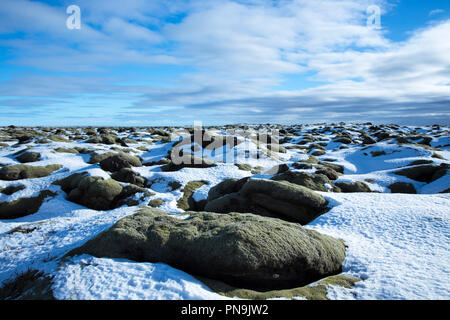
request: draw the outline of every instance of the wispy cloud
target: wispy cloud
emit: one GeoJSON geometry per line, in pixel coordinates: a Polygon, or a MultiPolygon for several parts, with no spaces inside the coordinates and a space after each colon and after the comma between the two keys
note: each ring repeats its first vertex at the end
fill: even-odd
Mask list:
{"type": "Polygon", "coordinates": [[[434,10],[433,10],[429,12],[429,16],[431,16],[439,14],[445,12],[444,10],[440,9],[436,9],[434,10]]]}
{"type": "Polygon", "coordinates": [[[450,43],[445,40],[450,32],[450,21],[441,21],[417,30],[404,42],[391,42],[385,35],[387,30],[366,28],[367,6],[377,4],[384,10],[390,6],[386,1],[328,0],[238,1],[224,0],[158,1],[130,0],[126,2],[90,0],[75,1],[82,9],[83,28],[78,31],[65,29],[65,2],[58,6],[24,0],[3,0],[0,9],[0,35],[14,35],[0,38],[0,46],[6,49],[4,67],[15,71],[12,77],[2,83],[0,91],[0,110],[34,106],[27,97],[42,101],[53,107],[55,99],[71,104],[75,96],[90,99],[89,105],[102,105],[108,98],[115,97],[123,104],[113,110],[103,109],[112,123],[128,117],[130,121],[165,123],[182,122],[195,118],[207,122],[301,121],[351,119],[383,121],[395,118],[404,121],[449,121],[450,81],[450,43]],[[286,80],[296,78],[299,85],[283,89],[286,80]],[[135,80],[147,78],[168,80],[137,84],[135,80]],[[158,66],[158,72],[146,75],[145,70],[158,66]],[[171,67],[176,67],[178,72],[168,74],[171,67]]]}

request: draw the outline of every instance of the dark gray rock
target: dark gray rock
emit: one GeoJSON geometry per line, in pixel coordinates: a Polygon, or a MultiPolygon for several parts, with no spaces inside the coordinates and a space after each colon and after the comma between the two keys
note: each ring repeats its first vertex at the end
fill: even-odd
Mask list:
{"type": "Polygon", "coordinates": [[[345,246],[342,241],[301,227],[297,224],[285,222],[281,220],[240,213],[222,214],[203,212],[189,212],[190,216],[187,220],[176,219],[157,209],[146,208],[134,215],[121,219],[110,229],[102,233],[79,248],[72,251],[68,255],[87,254],[99,257],[122,258],[138,261],[162,262],[192,274],[223,281],[234,286],[264,290],[296,287],[307,284],[333,274],[339,273],[345,256],[345,246]]]}
{"type": "Polygon", "coordinates": [[[42,166],[30,166],[20,164],[22,165],[14,165],[8,166],[1,168],[0,173],[0,180],[5,180],[10,181],[24,179],[38,178],[45,177],[58,170],[63,167],[60,165],[49,165],[44,167],[42,166]]]}
{"type": "Polygon", "coordinates": [[[264,216],[280,218],[289,221],[297,222],[304,225],[310,222],[320,215],[328,210],[327,205],[327,201],[321,196],[308,188],[285,181],[277,181],[258,179],[250,179],[243,185],[238,192],[231,193],[207,202],[204,211],[223,213],[235,212],[252,213],[264,216]]]}
{"type": "Polygon", "coordinates": [[[119,153],[121,154],[114,155],[106,158],[100,161],[100,166],[103,170],[112,172],[116,172],[119,171],[124,168],[139,167],[143,166],[140,160],[140,159],[134,156],[123,153],[119,153]]]}
{"type": "Polygon", "coordinates": [[[341,189],[341,192],[345,193],[349,193],[368,192],[372,192],[370,188],[366,183],[358,181],[354,182],[335,182],[335,185],[341,189]]]}
{"type": "Polygon", "coordinates": [[[411,194],[415,194],[417,193],[414,187],[411,183],[403,182],[397,182],[388,186],[388,187],[391,191],[391,193],[400,193],[411,194]]]}

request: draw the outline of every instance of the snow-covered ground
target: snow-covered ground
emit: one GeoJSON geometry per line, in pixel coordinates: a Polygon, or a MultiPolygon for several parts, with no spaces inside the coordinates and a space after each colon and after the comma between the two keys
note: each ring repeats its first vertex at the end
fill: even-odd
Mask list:
{"type": "Polygon", "coordinates": [[[343,267],[343,273],[363,279],[351,289],[336,287],[329,293],[329,297],[335,299],[450,299],[450,293],[450,198],[450,194],[434,195],[380,194],[354,193],[350,194],[326,193],[334,208],[305,227],[343,239],[348,247],[343,267]]]}
{"type": "MultiPolygon", "coordinates": [[[[343,166],[345,170],[337,181],[365,181],[375,193],[342,193],[318,192],[329,201],[331,210],[304,227],[343,239],[348,247],[343,267],[343,274],[363,279],[352,288],[330,287],[328,293],[329,299],[450,299],[450,193],[440,193],[450,187],[450,173],[431,183],[419,182],[392,172],[417,160],[430,160],[436,165],[450,162],[450,140],[447,133],[430,141],[431,147],[439,147],[438,151],[412,144],[399,145],[388,139],[366,147],[356,143],[346,148],[339,148],[343,143],[333,142],[334,135],[323,131],[321,137],[326,153],[316,158],[343,166]],[[387,186],[398,181],[411,183],[419,194],[391,194],[387,186]],[[384,152],[375,157],[369,152],[384,152]]],[[[55,197],[47,199],[36,213],[20,218],[0,221],[0,286],[28,270],[41,270],[53,277],[52,288],[56,299],[225,299],[188,274],[162,263],[144,263],[117,259],[97,258],[87,255],[60,260],[68,251],[81,245],[122,218],[135,213],[138,206],[126,207],[103,211],[92,210],[66,200],[66,194],[50,183],[76,172],[88,172],[91,176],[111,177],[97,164],[88,164],[89,154],[55,153],[52,149],[81,147],[94,149],[99,153],[110,151],[110,146],[78,142],[29,143],[29,151],[40,152],[41,160],[26,165],[41,166],[58,163],[64,167],[47,177],[21,180],[12,182],[0,180],[0,189],[21,183],[25,188],[11,195],[0,194],[0,202],[9,202],[25,197],[37,196],[42,189],[57,192],[55,197]]],[[[186,168],[172,172],[163,172],[158,165],[137,167],[132,169],[149,180],[155,181],[150,190],[155,195],[140,201],[141,193],[136,198],[142,206],[150,200],[159,198],[165,200],[160,209],[183,217],[183,210],[177,206],[177,201],[183,194],[182,187],[172,191],[168,187],[169,181],[175,181],[184,186],[190,181],[207,181],[193,194],[196,201],[205,199],[211,187],[226,179],[253,176],[250,171],[241,170],[232,163],[219,163],[215,168],[186,168]]],[[[286,153],[280,153],[278,158],[264,157],[259,159],[250,156],[238,162],[269,169],[280,163],[291,163],[308,159],[308,151],[288,148],[286,153]]],[[[144,162],[160,161],[172,147],[172,143],[147,143],[142,140],[127,147],[144,162]]],[[[4,165],[19,164],[12,154],[24,148],[7,141],[9,147],[0,148],[0,163],[4,165]]],[[[314,130],[324,126],[311,126],[297,131],[284,146],[291,146],[302,141],[303,135],[314,135],[314,130]]],[[[222,155],[208,153],[207,158],[211,160],[223,159],[222,155]]],[[[354,137],[359,133],[353,125],[346,131],[354,137]]],[[[245,153],[241,145],[232,150],[236,155],[245,153]]],[[[396,132],[411,132],[413,128],[403,127],[396,132]]],[[[148,139],[145,132],[137,131],[135,135],[148,139]]],[[[253,177],[271,178],[263,172],[253,177]]],[[[253,145],[249,155],[258,151],[253,145]]],[[[433,132],[430,128],[423,127],[424,132],[433,132]]]]}

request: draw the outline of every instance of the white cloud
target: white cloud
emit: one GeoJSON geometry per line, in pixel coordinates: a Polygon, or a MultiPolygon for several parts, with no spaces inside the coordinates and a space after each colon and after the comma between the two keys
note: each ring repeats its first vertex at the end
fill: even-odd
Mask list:
{"type": "Polygon", "coordinates": [[[57,73],[43,76],[18,74],[3,85],[0,94],[46,98],[68,94],[81,94],[117,92],[130,94],[133,99],[133,107],[142,110],[163,106],[172,106],[196,111],[196,115],[227,119],[248,117],[252,119],[295,119],[300,115],[312,118],[316,115],[334,117],[355,112],[373,117],[387,114],[400,116],[406,106],[421,103],[436,111],[428,114],[446,114],[441,104],[450,101],[449,75],[450,71],[450,43],[445,40],[450,32],[450,20],[418,30],[404,42],[391,42],[384,35],[385,30],[366,28],[367,6],[377,4],[384,10],[389,7],[385,1],[361,0],[334,0],[230,1],[199,1],[146,1],[142,0],[116,1],[84,0],[76,2],[82,9],[82,31],[75,32],[65,29],[65,9],[23,0],[3,0],[0,10],[0,33],[21,31],[29,35],[27,40],[0,40],[0,44],[13,53],[8,65],[26,66],[57,73]],[[190,70],[171,79],[172,86],[144,85],[115,85],[116,82],[133,82],[133,78],[122,78],[116,73],[110,74],[111,67],[170,65],[187,66],[190,70]],[[322,82],[314,88],[283,90],[273,88],[282,85],[286,75],[322,82]],[[57,72],[83,72],[88,74],[68,76],[57,72]]]}
{"type": "Polygon", "coordinates": [[[434,10],[433,10],[429,12],[429,16],[431,16],[439,14],[445,12],[444,10],[440,9],[436,9],[434,10]]]}

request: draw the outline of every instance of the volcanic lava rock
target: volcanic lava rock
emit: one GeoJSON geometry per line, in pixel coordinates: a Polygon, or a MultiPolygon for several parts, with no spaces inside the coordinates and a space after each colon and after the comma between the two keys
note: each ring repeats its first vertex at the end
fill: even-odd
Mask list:
{"type": "Polygon", "coordinates": [[[173,158],[168,164],[161,166],[162,171],[169,172],[177,171],[186,168],[204,168],[215,167],[216,165],[215,163],[206,159],[198,157],[194,155],[190,154],[184,154],[175,162],[173,158]]]}
{"type": "Polygon", "coordinates": [[[324,184],[331,184],[330,179],[326,175],[319,173],[309,174],[304,172],[288,171],[287,172],[281,173],[272,177],[272,180],[279,181],[287,181],[294,184],[298,185],[303,186],[312,190],[321,191],[328,191],[324,184]]]}
{"type": "Polygon", "coordinates": [[[184,220],[171,217],[161,210],[148,208],[143,208],[137,214],[121,219],[110,229],[102,233],[79,248],[72,250],[69,255],[88,254],[98,257],[123,258],[137,261],[162,262],[192,274],[219,280],[241,288],[249,288],[267,290],[271,289],[290,288],[307,284],[333,274],[339,273],[345,256],[345,246],[342,240],[336,239],[282,220],[241,213],[219,214],[207,212],[188,212],[189,218],[184,220]]]}
{"type": "Polygon", "coordinates": [[[411,183],[403,182],[397,182],[388,186],[388,187],[391,191],[391,193],[400,193],[411,194],[415,194],[417,193],[415,188],[414,187],[411,183]]]}
{"type": "Polygon", "coordinates": [[[45,177],[58,170],[63,166],[54,164],[55,165],[49,165],[44,167],[40,166],[18,165],[14,165],[3,167],[0,171],[0,180],[6,180],[10,181],[24,179],[38,178],[45,177]]]}
{"type": "MultiPolygon", "coordinates": [[[[277,181],[258,179],[250,179],[242,185],[238,192],[229,193],[219,198],[212,200],[215,196],[208,196],[208,201],[205,206],[205,211],[223,213],[235,212],[248,213],[252,213],[264,216],[274,217],[302,224],[306,224],[328,210],[327,205],[327,201],[320,195],[308,188],[285,181],[277,181]]],[[[236,188],[236,185],[230,184],[229,189],[236,188]]],[[[217,193],[216,189],[213,193],[217,193]]]]}
{"type": "Polygon", "coordinates": [[[355,182],[335,182],[335,185],[341,189],[341,192],[346,193],[350,193],[367,192],[371,192],[371,190],[367,184],[363,182],[357,181],[355,182]]]}
{"type": "Polygon", "coordinates": [[[137,157],[123,153],[119,153],[121,154],[114,155],[106,158],[101,161],[100,162],[100,166],[103,170],[113,172],[119,171],[124,168],[139,167],[143,166],[142,165],[141,161],[137,157]]]}
{"type": "Polygon", "coordinates": [[[14,219],[26,216],[37,212],[46,198],[55,196],[56,194],[48,190],[40,192],[39,196],[28,198],[21,198],[13,201],[0,203],[0,219],[14,219]]]}
{"type": "Polygon", "coordinates": [[[61,186],[62,190],[68,194],[68,200],[85,206],[95,210],[106,210],[114,208],[117,198],[122,192],[123,188],[119,183],[112,179],[105,180],[100,177],[95,177],[89,176],[84,173],[76,173],[64,179],[53,183],[61,186]]]}
{"type": "Polygon", "coordinates": [[[408,167],[394,172],[394,174],[405,176],[412,180],[429,183],[438,179],[446,174],[449,168],[448,164],[443,163],[439,166],[435,165],[421,165],[412,167],[408,167]]]}
{"type": "Polygon", "coordinates": [[[40,160],[41,158],[41,154],[37,152],[32,152],[26,151],[17,156],[16,158],[19,162],[24,163],[36,162],[40,160]]]}
{"type": "Polygon", "coordinates": [[[111,176],[114,180],[122,182],[129,183],[142,187],[146,186],[146,179],[135,172],[130,168],[123,168],[118,171],[113,173],[111,176]]]}

